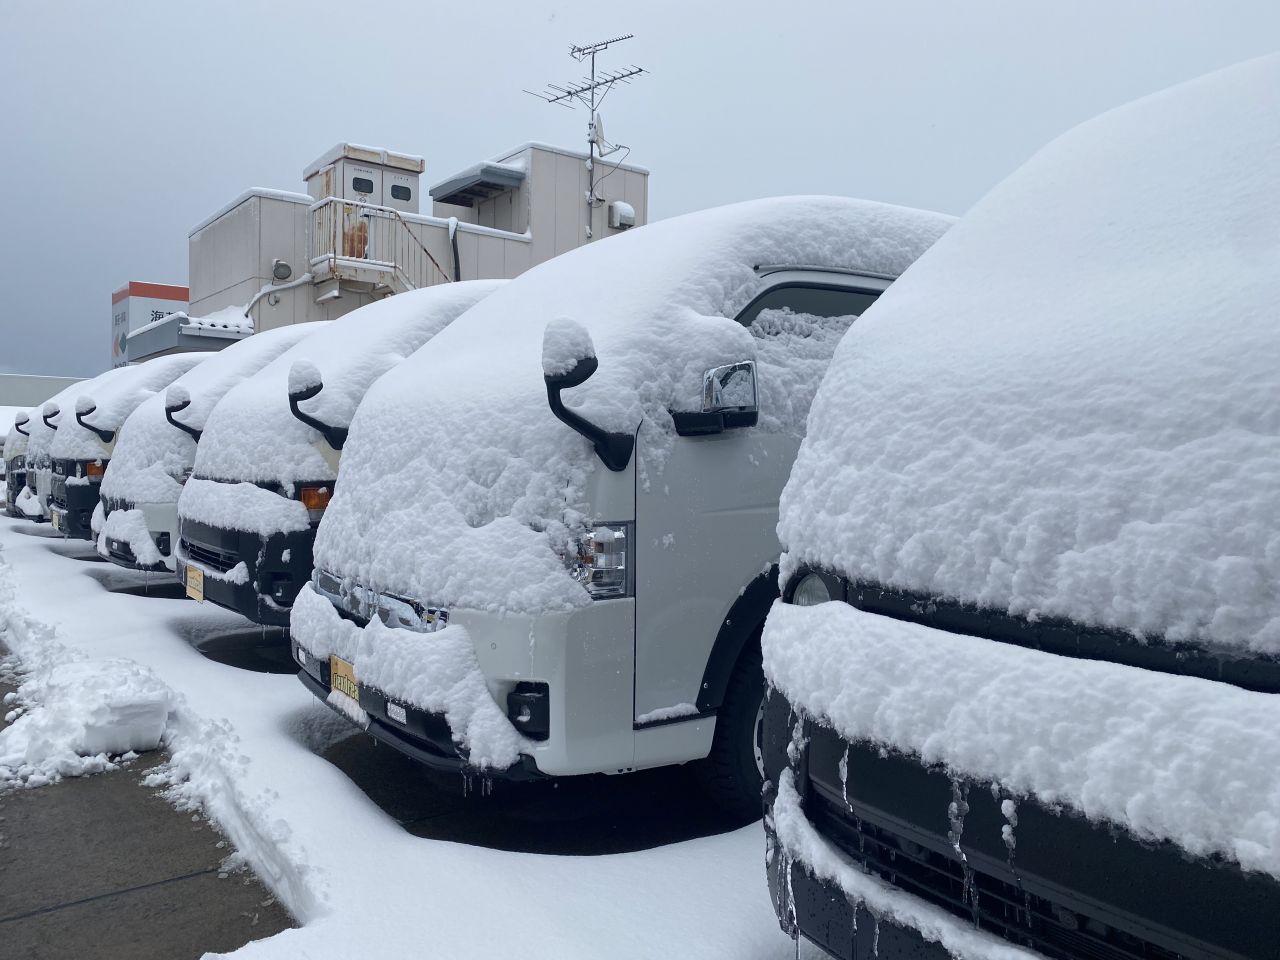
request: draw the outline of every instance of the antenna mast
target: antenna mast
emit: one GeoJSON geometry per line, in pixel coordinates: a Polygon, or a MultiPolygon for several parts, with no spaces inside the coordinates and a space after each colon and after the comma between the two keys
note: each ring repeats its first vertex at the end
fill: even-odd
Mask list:
{"type": "Polygon", "coordinates": [[[590,75],[562,86],[548,83],[542,92],[524,91],[549,103],[573,109],[575,103],[588,108],[588,157],[585,163],[589,179],[589,188],[586,194],[586,214],[585,235],[589,240],[592,236],[592,210],[604,201],[596,195],[595,160],[609,155],[620,149],[630,150],[625,145],[608,143],[604,138],[598,108],[616,83],[629,84],[632,80],[648,71],[634,64],[620,69],[597,69],[596,58],[612,45],[633,38],[631,33],[590,44],[570,46],[569,55],[579,62],[590,61],[590,75]]]}

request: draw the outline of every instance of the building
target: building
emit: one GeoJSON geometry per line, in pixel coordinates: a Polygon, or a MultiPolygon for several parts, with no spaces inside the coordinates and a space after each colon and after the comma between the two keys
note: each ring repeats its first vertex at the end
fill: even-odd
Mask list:
{"type": "Polygon", "coordinates": [[[41,407],[51,397],[77,382],[81,378],[72,378],[18,374],[0,374],[0,406],[25,409],[41,407]]]}
{"type": "Polygon", "coordinates": [[[185,310],[188,303],[188,287],[169,284],[130,281],[112,293],[111,346],[111,364],[113,368],[125,365],[129,360],[127,349],[130,335],[175,312],[185,310]]]}
{"type": "Polygon", "coordinates": [[[638,166],[591,159],[585,153],[529,142],[457,173],[429,188],[431,213],[420,213],[422,157],[342,142],[303,169],[304,193],[252,188],[196,225],[189,234],[189,302],[179,312],[128,331],[125,354],[130,362],[181,349],[214,349],[254,332],[293,323],[336,318],[370,301],[407,290],[460,279],[510,278],[553,256],[646,222],[648,202],[648,171],[638,166]]]}

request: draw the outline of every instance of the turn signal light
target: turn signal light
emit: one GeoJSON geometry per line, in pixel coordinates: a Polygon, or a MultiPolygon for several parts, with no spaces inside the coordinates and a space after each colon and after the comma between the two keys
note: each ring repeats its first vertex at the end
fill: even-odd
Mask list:
{"type": "Polygon", "coordinates": [[[332,488],[328,485],[308,485],[299,487],[299,498],[313,520],[320,517],[329,504],[332,496],[332,488]]]}
{"type": "Polygon", "coordinates": [[[99,461],[94,461],[86,464],[85,469],[85,476],[90,477],[103,477],[105,470],[105,466],[99,461]]]}

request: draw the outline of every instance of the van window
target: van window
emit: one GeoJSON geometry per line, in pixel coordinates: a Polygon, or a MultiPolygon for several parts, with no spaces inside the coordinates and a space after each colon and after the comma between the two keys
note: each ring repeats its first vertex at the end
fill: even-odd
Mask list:
{"type": "Polygon", "coordinates": [[[835,288],[789,285],[771,289],[750,303],[737,318],[738,322],[750,328],[761,312],[766,310],[787,309],[794,313],[820,317],[860,316],[878,297],[880,292],[835,288]]]}
{"type": "Polygon", "coordinates": [[[399,184],[394,184],[391,188],[391,196],[396,200],[408,202],[411,198],[411,189],[407,186],[399,184]]]}
{"type": "Polygon", "coordinates": [[[374,186],[371,179],[360,177],[354,177],[352,181],[352,187],[355,192],[368,195],[373,193],[374,186]]]}

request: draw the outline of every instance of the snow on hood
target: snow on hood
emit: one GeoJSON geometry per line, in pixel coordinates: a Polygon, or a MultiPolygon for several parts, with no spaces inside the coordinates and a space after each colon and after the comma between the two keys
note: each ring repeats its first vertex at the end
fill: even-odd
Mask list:
{"type": "Polygon", "coordinates": [[[517,611],[568,608],[588,601],[584,590],[567,575],[557,551],[583,523],[585,481],[598,464],[587,441],[554,418],[548,407],[543,368],[568,369],[577,355],[594,346],[600,367],[591,380],[565,394],[566,403],[609,431],[634,432],[643,420],[655,449],[672,436],[670,409],[699,409],[705,369],[755,356],[757,340],[732,318],[764,284],[753,267],[764,264],[827,265],[897,276],[946,230],[951,218],[916,210],[842,198],[802,197],[744,203],[662,221],[592,244],[538,265],[474,308],[370,390],[352,424],[342,477],[316,537],[316,564],[365,584],[440,604],[517,611]],[[553,331],[544,356],[542,335],[550,323],[553,331]]]}
{"type": "MultiPolygon", "coordinates": [[[[35,408],[28,410],[17,408],[13,423],[7,432],[2,455],[4,460],[8,461],[26,452],[28,436],[18,431],[18,422],[24,414],[30,419],[36,416],[38,412],[35,408]]],[[[31,428],[24,422],[22,427],[29,432],[31,428]]]]}
{"type": "Polygon", "coordinates": [[[108,370],[94,378],[75,383],[56,394],[42,405],[31,408],[28,424],[27,456],[29,465],[39,465],[42,458],[49,457],[51,444],[64,420],[74,423],[74,404],[77,397],[87,392],[91,393],[106,386],[125,374],[131,367],[123,366],[108,370]],[[48,426],[44,420],[44,413],[50,410],[58,411],[56,415],[49,417],[55,427],[48,426]]]}
{"type": "Polygon", "coordinates": [[[1062,616],[1083,624],[1254,652],[1280,654],[1280,324],[1280,56],[1268,56],[1186,83],[1102,115],[1061,136],[991,192],[851,329],[834,358],[811,411],[809,430],[780,504],[784,578],[806,562],[852,576],[1027,616],[1062,616]]]}
{"type": "Polygon", "coordinates": [[[291,325],[264,332],[233,343],[183,374],[166,389],[150,396],[128,417],[121,429],[101,486],[103,496],[138,503],[176,502],[181,491],[181,477],[195,462],[196,440],[170,424],[166,417],[166,397],[184,392],[191,404],[175,415],[175,420],[201,430],[215,406],[230,389],[254,374],[286,350],[328,326],[328,320],[311,323],[291,325]]]}
{"type": "Polygon", "coordinates": [[[213,355],[201,352],[173,354],[156,358],[137,365],[118,368],[118,375],[100,382],[96,380],[67,395],[76,397],[70,406],[64,402],[56,433],[50,445],[50,455],[55,459],[91,460],[103,457],[106,453],[102,439],[77,421],[75,414],[82,414],[88,424],[101,430],[118,431],[132,412],[144,401],[162,391],[177,378],[213,355]]]}
{"type": "Polygon", "coordinates": [[[395,295],[359,308],[291,347],[255,374],[229,390],[207,418],[195,461],[195,474],[208,479],[291,484],[295,482],[334,480],[334,471],[322,451],[327,448],[317,431],[293,417],[287,396],[290,369],[297,360],[309,361],[320,371],[325,386],[319,394],[301,405],[305,412],[328,424],[346,426],[371,383],[445,328],[456,316],[499,287],[503,281],[469,281],[440,285],[395,295]]]}

